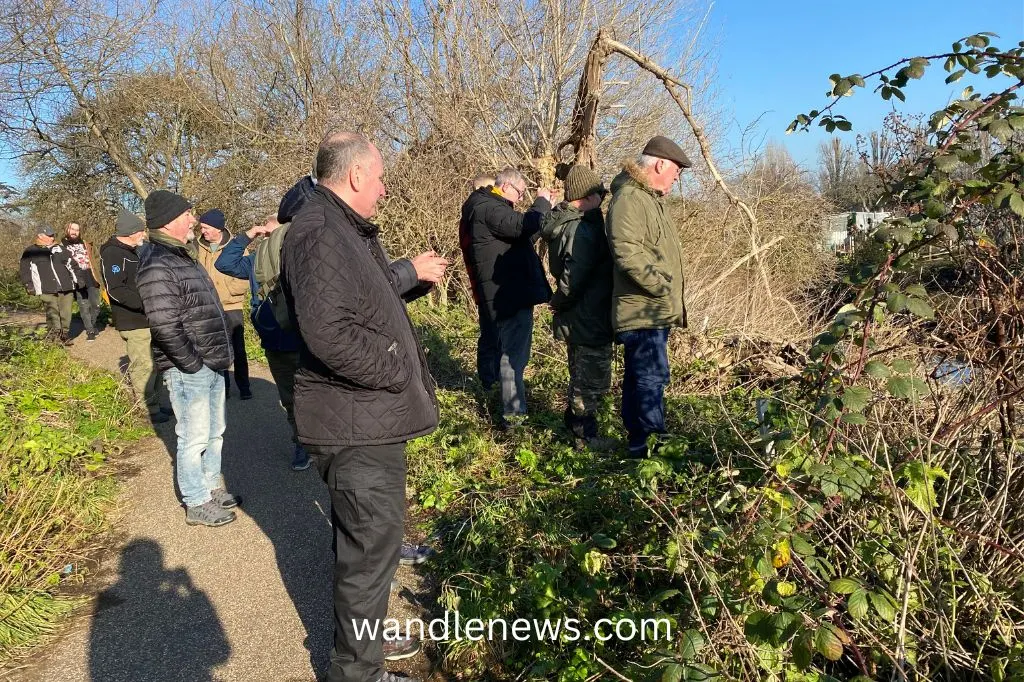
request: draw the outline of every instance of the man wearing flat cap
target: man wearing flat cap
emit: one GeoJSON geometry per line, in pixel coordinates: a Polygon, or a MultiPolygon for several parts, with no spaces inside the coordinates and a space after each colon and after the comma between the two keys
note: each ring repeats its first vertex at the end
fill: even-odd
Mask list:
{"type": "Polygon", "coordinates": [[[613,197],[608,211],[607,234],[614,265],[612,319],[616,341],[623,345],[625,365],[621,411],[631,457],[647,456],[649,436],[665,433],[664,389],[670,379],[667,343],[671,327],[686,327],[681,249],[676,228],[669,215],[663,199],[678,179],[681,169],[692,167],[689,159],[677,144],[663,136],[656,136],[649,141],[636,161],[627,162],[612,184],[613,197]]]}
{"type": "MultiPolygon", "coordinates": [[[[226,217],[220,209],[212,209],[199,216],[200,235],[197,241],[198,260],[212,280],[229,323],[234,359],[234,380],[242,400],[252,399],[247,358],[245,350],[243,309],[245,297],[248,292],[248,283],[220,272],[216,269],[215,264],[222,250],[232,238],[230,233],[226,228],[226,217]]],[[[230,397],[230,376],[225,371],[225,396],[230,397]]]]}
{"type": "Polygon", "coordinates": [[[72,263],[71,253],[62,245],[55,240],[55,232],[49,224],[40,224],[34,243],[25,249],[20,260],[20,279],[28,292],[39,297],[45,305],[48,333],[62,344],[70,344],[69,335],[72,312],[73,292],[78,286],[72,263]]]}
{"type": "Polygon", "coordinates": [[[144,400],[152,424],[169,422],[171,411],[160,406],[157,389],[157,376],[152,355],[150,327],[143,305],[136,280],[139,263],[138,249],[146,239],[146,226],[139,217],[121,208],[115,224],[115,234],[100,249],[101,275],[109,298],[114,327],[126,345],[128,361],[128,376],[137,399],[144,400]]]}
{"type": "Polygon", "coordinates": [[[225,426],[224,409],[225,389],[222,374],[232,363],[232,352],[229,324],[211,279],[198,262],[192,231],[196,222],[191,205],[184,198],[165,190],[155,190],[145,200],[146,220],[151,239],[139,248],[138,287],[150,326],[155,363],[164,376],[176,421],[177,447],[175,461],[177,481],[186,509],[186,523],[190,525],[222,526],[235,520],[233,509],[241,501],[226,491],[221,474],[221,453],[225,426]]]}

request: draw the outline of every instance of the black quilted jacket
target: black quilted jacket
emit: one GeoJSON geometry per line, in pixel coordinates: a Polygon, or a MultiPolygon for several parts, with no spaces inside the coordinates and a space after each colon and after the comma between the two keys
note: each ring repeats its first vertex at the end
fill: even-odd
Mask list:
{"type": "Polygon", "coordinates": [[[136,278],[139,292],[150,324],[155,365],[162,371],[175,367],[187,374],[193,374],[201,370],[204,365],[215,371],[229,369],[233,360],[232,349],[227,321],[218,296],[210,277],[185,246],[165,238],[159,231],[153,231],[149,241],[138,248],[139,262],[136,278]]]}
{"type": "Polygon", "coordinates": [[[439,422],[433,382],[419,341],[407,314],[401,292],[378,239],[378,228],[357,214],[330,190],[320,185],[292,223],[283,243],[281,265],[285,294],[303,341],[295,389],[295,417],[300,442],[314,446],[347,446],[398,443],[433,431],[439,422]]]}

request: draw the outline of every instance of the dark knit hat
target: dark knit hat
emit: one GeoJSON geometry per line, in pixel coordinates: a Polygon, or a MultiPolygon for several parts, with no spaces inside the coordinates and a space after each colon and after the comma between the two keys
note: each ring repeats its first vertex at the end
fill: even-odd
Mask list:
{"type": "Polygon", "coordinates": [[[149,194],[145,200],[145,206],[146,224],[148,229],[158,229],[162,228],[193,207],[186,199],[172,192],[165,190],[155,190],[149,194]]]}
{"type": "Polygon", "coordinates": [[[146,229],[145,225],[139,217],[122,208],[119,212],[115,225],[116,231],[116,236],[129,236],[146,229]]]}
{"type": "Polygon", "coordinates": [[[668,138],[663,136],[655,136],[646,144],[641,154],[669,160],[674,162],[682,168],[688,168],[692,167],[692,163],[681,148],[674,142],[668,138]]]}
{"type": "Polygon", "coordinates": [[[223,230],[226,224],[226,219],[224,213],[219,209],[211,209],[202,214],[199,218],[200,223],[223,230]]]}
{"type": "Polygon", "coordinates": [[[277,216],[278,222],[282,224],[289,223],[294,217],[313,193],[316,185],[310,176],[304,176],[286,192],[279,205],[277,216]]]}
{"type": "Polygon", "coordinates": [[[605,194],[606,190],[599,176],[588,167],[581,165],[574,165],[569,170],[566,176],[564,197],[566,201],[573,201],[586,198],[592,194],[605,194]]]}
{"type": "Polygon", "coordinates": [[[52,226],[46,223],[39,223],[37,229],[37,234],[53,237],[55,236],[55,232],[52,226]]]}

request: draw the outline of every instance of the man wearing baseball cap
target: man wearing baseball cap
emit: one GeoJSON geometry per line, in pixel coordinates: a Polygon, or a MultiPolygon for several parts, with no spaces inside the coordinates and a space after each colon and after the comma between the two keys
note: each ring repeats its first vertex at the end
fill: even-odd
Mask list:
{"type": "Polygon", "coordinates": [[[55,240],[55,233],[51,225],[41,224],[38,229],[35,242],[24,250],[20,260],[20,280],[29,293],[40,297],[46,308],[47,325],[49,334],[65,345],[70,344],[69,335],[72,312],[73,293],[76,288],[76,280],[71,261],[71,253],[55,240]]]}
{"type": "Polygon", "coordinates": [[[692,165],[683,150],[674,142],[663,136],[656,136],[647,143],[637,161],[629,161],[612,183],[613,198],[609,207],[607,232],[614,265],[612,319],[617,342],[623,345],[625,363],[621,412],[631,457],[647,456],[649,435],[665,433],[664,389],[670,379],[667,346],[670,328],[686,326],[681,249],[676,227],[669,215],[664,199],[678,178],[682,169],[692,165]]]}
{"type": "Polygon", "coordinates": [[[175,461],[177,481],[186,509],[186,523],[190,525],[222,526],[235,520],[233,509],[241,500],[226,491],[221,474],[221,454],[225,424],[224,411],[225,387],[221,372],[232,364],[232,351],[229,324],[210,277],[198,262],[192,231],[196,223],[191,204],[177,194],[164,190],[155,190],[145,199],[145,212],[151,239],[139,247],[138,287],[150,326],[155,364],[162,371],[176,421],[177,448],[175,461]]]}

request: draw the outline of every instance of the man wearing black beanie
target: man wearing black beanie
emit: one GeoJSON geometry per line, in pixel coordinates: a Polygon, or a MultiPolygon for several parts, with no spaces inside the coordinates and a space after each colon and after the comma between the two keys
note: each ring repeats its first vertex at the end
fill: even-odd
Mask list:
{"type": "Polygon", "coordinates": [[[197,261],[192,231],[196,221],[191,205],[183,197],[165,190],[155,190],[145,200],[146,220],[151,240],[139,248],[138,287],[150,325],[155,363],[163,375],[176,419],[177,450],[175,459],[177,483],[187,510],[186,523],[191,525],[222,526],[236,519],[232,508],[238,506],[240,499],[226,492],[221,474],[221,455],[224,427],[224,382],[220,373],[232,364],[232,349],[228,322],[210,277],[197,261]]]}

